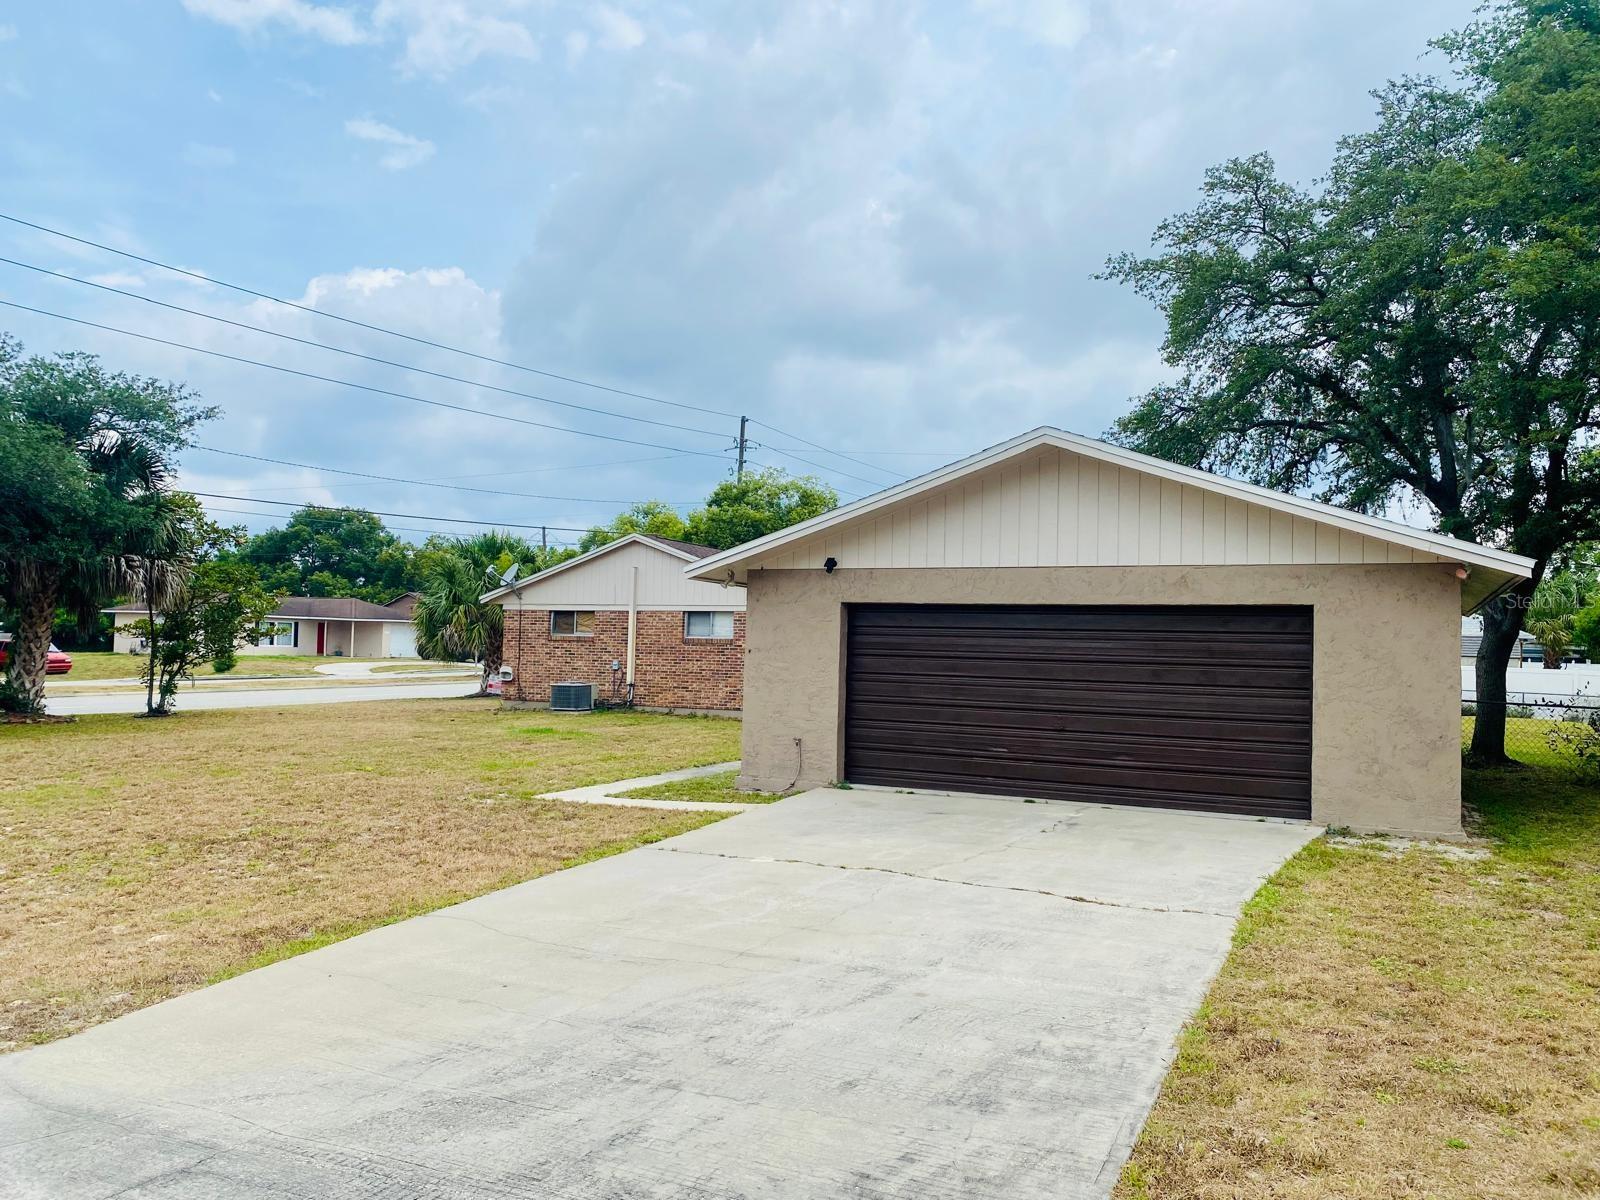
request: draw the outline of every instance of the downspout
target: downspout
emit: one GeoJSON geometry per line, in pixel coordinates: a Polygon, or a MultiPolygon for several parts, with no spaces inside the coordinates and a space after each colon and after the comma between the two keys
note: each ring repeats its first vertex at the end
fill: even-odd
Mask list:
{"type": "Polygon", "coordinates": [[[636,646],[637,638],[637,600],[638,566],[633,564],[630,569],[630,588],[625,675],[625,695],[627,705],[631,707],[634,703],[636,646]]]}

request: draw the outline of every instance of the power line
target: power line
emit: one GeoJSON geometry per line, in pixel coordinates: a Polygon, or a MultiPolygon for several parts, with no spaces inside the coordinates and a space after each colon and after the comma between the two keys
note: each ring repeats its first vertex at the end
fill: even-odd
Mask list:
{"type": "Polygon", "coordinates": [[[722,453],[674,446],[555,425],[517,416],[450,403],[261,361],[70,316],[6,300],[0,299],[1,306],[187,351],[302,378],[414,402],[430,406],[553,431],[625,444],[672,451],[676,453],[721,459],[722,453]]]}
{"type": "MultiPolygon", "coordinates": [[[[284,501],[195,491],[188,493],[201,498],[274,505],[284,507],[321,509],[327,511],[343,510],[385,517],[395,517],[403,519],[419,519],[485,527],[515,529],[552,529],[560,532],[587,533],[587,528],[563,527],[538,523],[533,524],[456,518],[425,514],[398,513],[336,505],[329,505],[308,501],[284,501]]],[[[252,514],[266,516],[272,514],[252,514]]]]}
{"type": "MultiPolygon", "coordinates": [[[[54,228],[0,212],[0,219],[65,240],[235,292],[281,305],[305,313],[495,365],[612,394],[685,410],[738,420],[739,414],[706,406],[690,404],[602,384],[479,353],[309,306],[245,286],[77,236],[54,228]]],[[[881,469],[840,452],[780,430],[764,421],[759,424],[829,454],[875,469],[881,469]]]]}
{"type": "MultiPolygon", "coordinates": [[[[864,483],[875,489],[879,490],[895,485],[881,480],[870,479],[856,475],[838,468],[829,467],[788,451],[779,451],[789,457],[817,469],[864,483]]],[[[775,450],[778,448],[769,446],[763,448],[775,450]]]]}
{"type": "MultiPolygon", "coordinates": [[[[573,470],[597,469],[614,466],[643,463],[669,461],[684,455],[668,454],[600,462],[582,463],[499,472],[475,472],[445,477],[435,477],[419,481],[423,483],[442,483],[460,479],[485,479],[573,470]]],[[[335,483],[321,485],[330,488],[336,487],[343,489],[378,486],[370,483],[335,483]]],[[[303,485],[279,488],[257,488],[263,491],[292,491],[303,485]]]]}
{"type": "MultiPolygon", "coordinates": [[[[308,464],[195,444],[191,448],[210,453],[315,471],[339,474],[386,482],[435,487],[468,492],[556,502],[616,505],[633,505],[643,501],[605,498],[586,498],[537,494],[474,487],[449,483],[390,476],[366,472],[308,464]]],[[[671,503],[673,507],[684,507],[693,502],[661,502],[671,503]]]]}
{"type": "MultiPolygon", "coordinates": [[[[227,513],[252,517],[277,518],[282,514],[261,512],[212,505],[207,507],[208,513],[227,513]]],[[[449,534],[453,531],[398,525],[384,524],[384,528],[391,531],[401,531],[428,534],[449,534]]],[[[300,515],[299,520],[304,523],[323,525],[336,525],[341,523],[336,520],[311,517],[300,515]]],[[[549,545],[565,548],[575,546],[575,542],[550,539],[549,545]]]]}
{"type": "MultiPolygon", "coordinates": [[[[931,450],[885,450],[855,449],[851,452],[858,455],[881,456],[936,456],[949,459],[959,459],[973,453],[968,450],[957,451],[931,450]]],[[[780,452],[792,448],[787,448],[768,445],[769,449],[780,452]]]]}
{"type": "MultiPolygon", "coordinates": [[[[804,438],[788,432],[758,418],[751,418],[755,423],[774,432],[834,456],[903,480],[909,477],[902,474],[838,451],[833,450],[804,438]]],[[[811,465],[818,465],[787,449],[770,445],[766,448],[811,465]]],[[[862,479],[858,476],[846,476],[879,486],[885,486],[875,481],[862,479]]],[[[845,472],[834,469],[836,473],[845,474],[845,472]]]]}
{"type": "Polygon", "coordinates": [[[568,409],[675,430],[722,438],[728,435],[724,432],[677,424],[565,401],[433,370],[356,351],[171,303],[123,289],[13,259],[0,256],[0,262],[44,275],[142,302],[172,311],[372,363],[568,409]]]}
{"type": "Polygon", "coordinates": [[[63,239],[203,282],[345,324],[399,338],[413,343],[462,355],[485,362],[576,385],[677,408],[737,419],[738,414],[634,392],[501,359],[398,331],[299,303],[201,273],[83,238],[1,212],[0,219],[63,239]]]}

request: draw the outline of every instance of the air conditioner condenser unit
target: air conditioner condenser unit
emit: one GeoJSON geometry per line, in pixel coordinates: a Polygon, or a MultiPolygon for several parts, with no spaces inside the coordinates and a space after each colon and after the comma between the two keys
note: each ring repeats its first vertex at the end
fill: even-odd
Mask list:
{"type": "Polygon", "coordinates": [[[584,712],[594,710],[595,688],[593,684],[582,682],[559,682],[552,685],[549,709],[554,712],[584,712]]]}

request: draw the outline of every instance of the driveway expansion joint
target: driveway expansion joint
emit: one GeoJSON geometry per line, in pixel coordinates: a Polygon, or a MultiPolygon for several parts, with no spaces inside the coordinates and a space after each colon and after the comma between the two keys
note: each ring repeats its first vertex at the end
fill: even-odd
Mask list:
{"type": "Polygon", "coordinates": [[[1203,916],[1232,922],[1237,919],[1237,914],[1206,909],[1125,902],[1018,885],[988,883],[926,874],[882,866],[829,863],[803,859],[739,855],[658,844],[645,848],[663,852],[721,858],[735,861],[808,866],[828,870],[842,870],[878,873],[932,882],[1000,891],[1039,895],[1072,903],[1162,914],[1179,914],[1203,916]]]}

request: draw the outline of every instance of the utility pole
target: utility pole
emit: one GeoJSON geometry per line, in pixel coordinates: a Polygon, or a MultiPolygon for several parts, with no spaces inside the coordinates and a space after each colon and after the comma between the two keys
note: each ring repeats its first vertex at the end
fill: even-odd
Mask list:
{"type": "Polygon", "coordinates": [[[547,526],[541,526],[541,552],[547,552],[548,548],[547,531],[547,526]]]}
{"type": "Polygon", "coordinates": [[[741,415],[739,422],[739,430],[737,452],[736,480],[742,481],[745,470],[745,461],[747,441],[746,433],[748,417],[741,415]]]}

